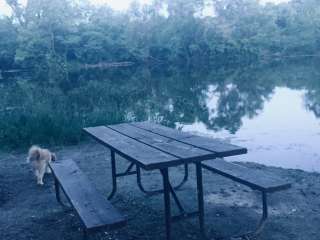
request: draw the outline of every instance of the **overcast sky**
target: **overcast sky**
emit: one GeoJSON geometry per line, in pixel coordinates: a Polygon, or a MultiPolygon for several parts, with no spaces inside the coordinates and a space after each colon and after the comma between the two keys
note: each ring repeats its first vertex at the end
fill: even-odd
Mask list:
{"type": "MultiPolygon", "coordinates": [[[[125,10],[127,9],[129,5],[133,0],[90,0],[92,3],[97,4],[103,4],[107,3],[108,4],[113,8],[117,10],[125,10]]],[[[0,0],[0,14],[10,15],[10,9],[5,2],[5,0],[0,0]]],[[[269,2],[279,3],[280,2],[287,2],[291,0],[260,0],[262,3],[269,2]]],[[[138,0],[142,3],[147,3],[151,2],[151,0],[138,0]]],[[[20,2],[24,2],[27,0],[20,0],[20,2]]]]}

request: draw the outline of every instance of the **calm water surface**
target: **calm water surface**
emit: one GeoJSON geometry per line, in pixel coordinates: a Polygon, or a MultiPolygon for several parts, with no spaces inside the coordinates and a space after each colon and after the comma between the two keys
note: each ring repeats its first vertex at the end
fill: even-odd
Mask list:
{"type": "Polygon", "coordinates": [[[249,148],[249,154],[229,159],[237,161],[251,161],[276,166],[320,172],[320,77],[319,60],[290,63],[278,63],[244,68],[222,67],[213,69],[183,70],[172,67],[159,67],[150,69],[92,70],[79,73],[70,73],[68,80],[53,83],[43,79],[12,76],[0,80],[0,141],[2,145],[8,144],[16,147],[36,143],[75,143],[81,139],[81,127],[133,121],[151,120],[172,127],[225,140],[249,148]]]}
{"type": "MultiPolygon", "coordinates": [[[[313,112],[307,109],[305,105],[305,90],[297,90],[284,87],[276,87],[270,99],[266,100],[263,108],[258,115],[252,118],[247,117],[243,117],[241,127],[233,134],[225,130],[221,130],[217,132],[208,129],[205,123],[198,121],[188,124],[178,124],[184,131],[197,132],[206,135],[219,138],[223,138],[236,144],[247,147],[249,151],[247,155],[230,158],[230,160],[239,161],[249,161],[261,163],[267,165],[289,168],[301,169],[309,171],[316,171],[320,172],[320,121],[313,112]]],[[[209,95],[207,105],[209,109],[215,109],[217,103],[209,95]]]]}

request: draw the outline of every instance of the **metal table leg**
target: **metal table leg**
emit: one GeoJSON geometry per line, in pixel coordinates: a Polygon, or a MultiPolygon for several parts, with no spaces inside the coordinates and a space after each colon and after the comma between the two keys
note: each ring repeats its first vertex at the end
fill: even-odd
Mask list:
{"type": "Polygon", "coordinates": [[[168,240],[172,239],[171,238],[171,214],[170,195],[170,186],[169,179],[168,168],[166,168],[160,170],[163,178],[164,200],[165,214],[166,238],[168,240]]]}
{"type": "Polygon", "coordinates": [[[204,204],[203,187],[202,168],[200,161],[199,163],[196,163],[196,167],[197,183],[198,201],[199,220],[200,226],[200,230],[203,235],[205,234],[204,227],[204,204]]]}

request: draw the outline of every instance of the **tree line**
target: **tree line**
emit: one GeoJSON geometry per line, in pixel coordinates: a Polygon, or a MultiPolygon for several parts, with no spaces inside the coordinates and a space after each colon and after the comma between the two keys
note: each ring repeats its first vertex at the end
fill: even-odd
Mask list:
{"type": "Polygon", "coordinates": [[[68,80],[70,72],[77,71],[85,66],[91,66],[123,62],[148,65],[160,64],[173,65],[183,67],[208,67],[219,65],[235,65],[299,56],[312,56],[317,55],[320,48],[320,6],[317,0],[293,0],[287,3],[261,5],[258,0],[154,0],[150,5],[140,5],[138,1],[132,3],[128,11],[124,12],[113,11],[109,6],[92,6],[89,1],[61,0],[29,0],[25,6],[19,4],[18,0],[5,0],[12,10],[12,17],[0,17],[0,70],[13,69],[28,69],[32,70],[36,79],[47,80],[52,82],[68,80]]]}

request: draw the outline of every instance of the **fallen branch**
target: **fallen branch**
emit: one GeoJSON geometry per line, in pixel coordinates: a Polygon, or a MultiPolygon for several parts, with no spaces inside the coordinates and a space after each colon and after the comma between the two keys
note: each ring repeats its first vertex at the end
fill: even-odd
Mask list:
{"type": "Polygon", "coordinates": [[[85,64],[81,67],[86,69],[99,68],[104,68],[121,67],[125,67],[134,65],[134,62],[101,62],[103,63],[93,64],[85,64]]]}

